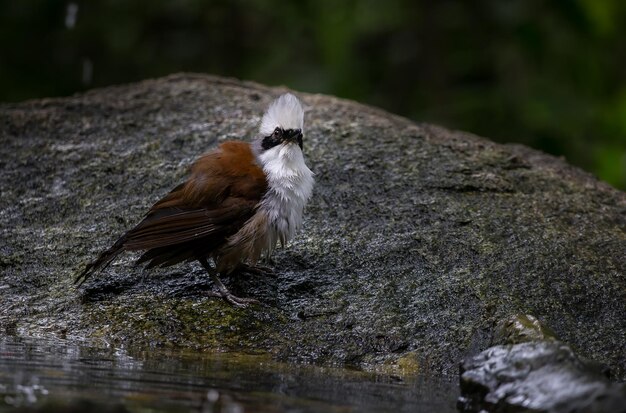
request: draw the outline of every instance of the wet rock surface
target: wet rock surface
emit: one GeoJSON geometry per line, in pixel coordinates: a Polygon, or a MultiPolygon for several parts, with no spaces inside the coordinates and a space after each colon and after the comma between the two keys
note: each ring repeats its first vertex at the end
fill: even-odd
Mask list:
{"type": "Polygon", "coordinates": [[[611,412],[615,413],[626,412],[626,385],[612,383],[593,365],[588,365],[577,358],[568,346],[557,341],[547,342],[530,342],[505,346],[495,346],[465,361],[461,368],[461,396],[458,403],[459,410],[466,412],[510,412],[591,413],[611,412]]]}
{"type": "Polygon", "coordinates": [[[197,264],[148,271],[132,264],[137,255],[127,254],[78,290],[71,284],[78,271],[138,220],[151,204],[184,179],[187,165],[224,139],[248,139],[255,134],[264,108],[283,90],[209,76],[183,74],[129,85],[96,90],[72,97],[0,105],[0,303],[0,327],[4,333],[28,336],[60,336],[73,340],[91,339],[117,345],[168,346],[217,351],[240,351],[269,354],[278,359],[416,372],[456,373],[459,360],[493,345],[498,321],[516,313],[533,313],[582,355],[609,365],[616,376],[625,377],[626,299],[626,195],[561,160],[518,145],[500,145],[472,135],[414,122],[365,106],[327,96],[299,94],[307,108],[305,124],[305,154],[317,181],[303,230],[293,242],[274,256],[276,277],[236,275],[223,279],[235,294],[259,299],[265,304],[238,310],[205,294],[213,286],[197,264]]]}

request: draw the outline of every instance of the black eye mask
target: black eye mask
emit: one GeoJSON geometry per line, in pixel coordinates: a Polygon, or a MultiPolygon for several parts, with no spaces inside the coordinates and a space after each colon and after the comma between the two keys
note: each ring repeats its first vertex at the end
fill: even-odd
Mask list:
{"type": "Polygon", "coordinates": [[[262,148],[266,150],[270,149],[287,140],[295,140],[298,144],[301,149],[303,148],[303,137],[302,133],[300,129],[289,129],[285,130],[279,127],[277,127],[272,134],[263,138],[262,144],[262,148]]]}

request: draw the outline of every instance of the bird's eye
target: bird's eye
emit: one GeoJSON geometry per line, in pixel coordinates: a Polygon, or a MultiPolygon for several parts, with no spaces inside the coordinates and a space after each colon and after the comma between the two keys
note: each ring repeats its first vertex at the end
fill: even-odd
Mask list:
{"type": "Polygon", "coordinates": [[[262,144],[263,149],[267,150],[281,143],[283,132],[283,130],[279,127],[277,127],[272,133],[272,134],[267,136],[263,139],[262,144]]]}

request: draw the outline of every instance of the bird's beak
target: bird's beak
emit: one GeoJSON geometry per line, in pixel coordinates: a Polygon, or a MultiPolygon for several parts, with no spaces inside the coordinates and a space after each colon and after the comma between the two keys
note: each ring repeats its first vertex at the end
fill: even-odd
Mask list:
{"type": "Polygon", "coordinates": [[[284,140],[287,142],[291,142],[296,143],[300,142],[302,138],[302,133],[301,129],[290,129],[286,131],[284,140]]]}

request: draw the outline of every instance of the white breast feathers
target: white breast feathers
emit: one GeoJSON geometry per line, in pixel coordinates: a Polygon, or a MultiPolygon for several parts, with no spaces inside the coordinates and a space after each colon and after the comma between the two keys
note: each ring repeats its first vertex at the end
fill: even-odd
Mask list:
{"type": "Polygon", "coordinates": [[[268,215],[268,249],[270,253],[279,240],[283,245],[292,238],[302,223],[303,210],[311,195],[314,183],[313,172],[307,167],[301,150],[297,144],[279,145],[260,154],[259,159],[267,178],[268,184],[268,190],[261,202],[260,208],[268,215]]]}

